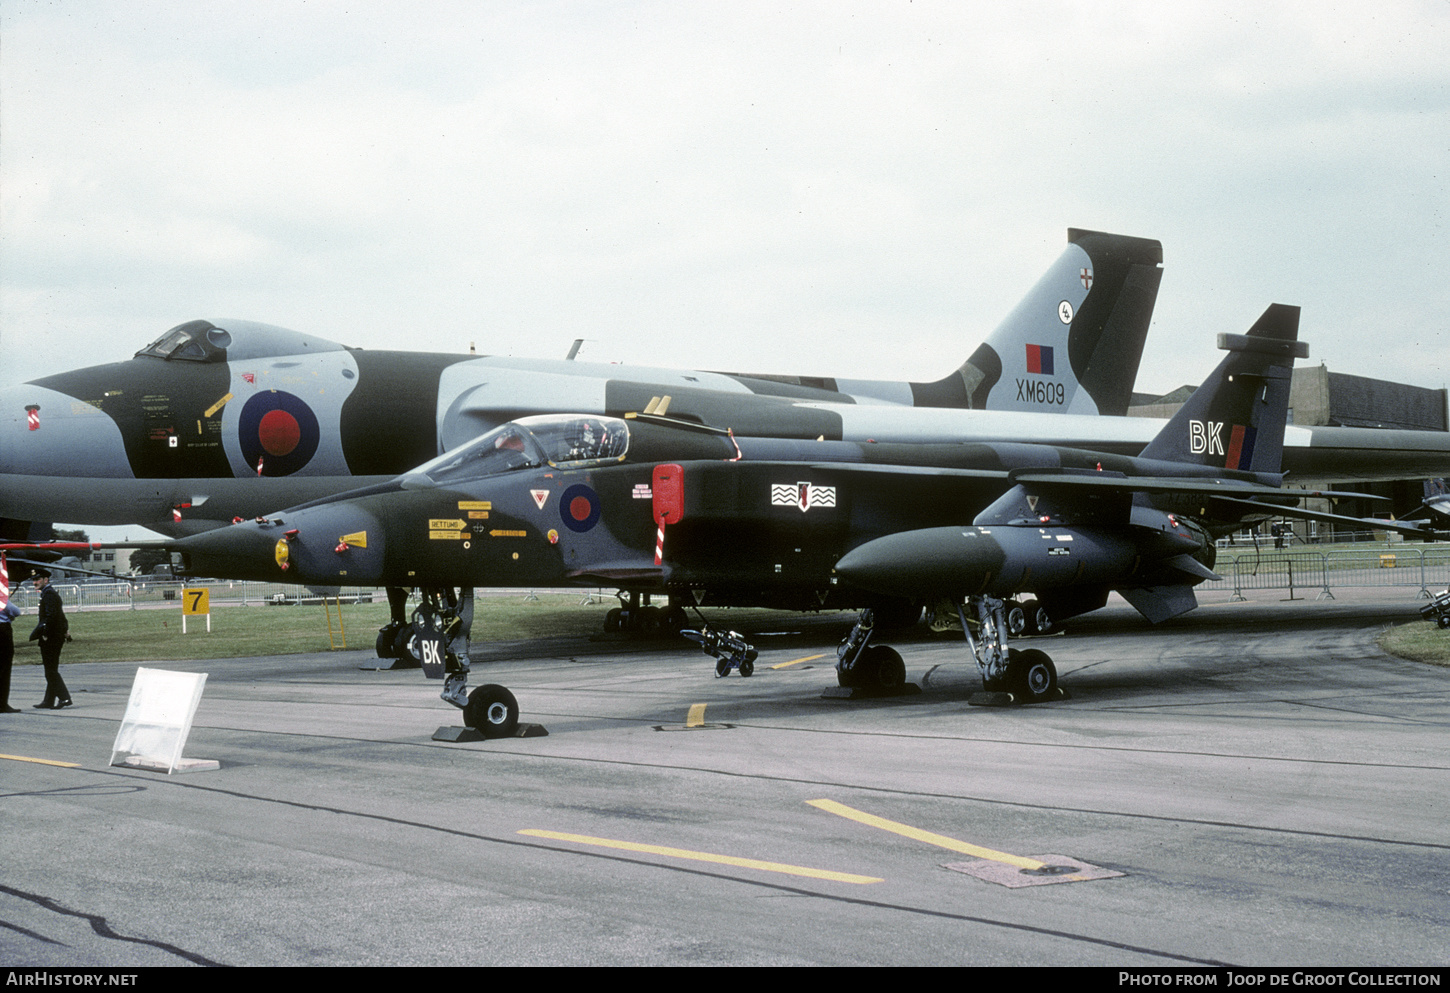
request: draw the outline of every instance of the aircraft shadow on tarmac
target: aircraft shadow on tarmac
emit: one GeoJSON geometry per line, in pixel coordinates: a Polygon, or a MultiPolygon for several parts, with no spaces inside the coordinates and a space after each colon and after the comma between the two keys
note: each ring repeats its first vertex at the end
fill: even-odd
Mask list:
{"type": "MultiPolygon", "coordinates": [[[[1404,602],[1312,604],[1306,614],[1303,604],[1273,601],[1200,610],[1154,626],[1126,606],[1075,619],[1063,631],[1048,636],[1013,640],[1022,649],[1046,644],[1062,661],[1061,681],[1070,699],[1031,706],[1056,708],[1089,705],[1094,708],[1150,704],[1189,707],[1233,698],[1258,699],[1266,690],[1283,699],[1359,689],[1372,679],[1359,664],[1337,669],[1327,683],[1323,657],[1303,650],[1307,639],[1330,639],[1343,646],[1371,640],[1385,625],[1417,618],[1417,602],[1407,596],[1404,602]],[[1256,645],[1263,638],[1286,640],[1282,644],[1256,645]]],[[[836,704],[858,710],[962,702],[982,691],[980,672],[960,651],[961,632],[930,632],[924,624],[891,636],[904,650],[908,681],[921,689],[919,694],[834,700],[821,698],[836,689],[835,647],[851,625],[848,615],[804,615],[795,622],[775,618],[737,625],[761,651],[760,667],[749,682],[754,693],[721,705],[734,709],[760,699],[756,694],[769,686],[772,713],[811,712],[836,704]],[[770,669],[798,655],[823,655],[782,670],[770,669]],[[800,676],[787,686],[776,675],[800,676]]],[[[680,666],[700,666],[702,685],[717,685],[705,659],[671,638],[651,642],[617,643],[631,651],[678,653],[680,666]]],[[[1415,665],[1379,655],[1389,665],[1415,665]]],[[[1378,654],[1371,645],[1365,654],[1368,661],[1378,654]]],[[[722,689],[741,678],[732,674],[722,689]]]]}

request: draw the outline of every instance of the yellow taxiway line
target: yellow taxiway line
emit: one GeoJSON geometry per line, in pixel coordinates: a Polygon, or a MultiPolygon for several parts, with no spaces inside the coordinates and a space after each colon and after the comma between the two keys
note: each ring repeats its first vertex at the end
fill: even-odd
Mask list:
{"type": "Polygon", "coordinates": [[[825,657],[826,653],[822,653],[801,658],[771,666],[772,669],[780,669],[801,663],[811,661],[825,657]]]}
{"type": "Polygon", "coordinates": [[[601,838],[526,828],[518,834],[580,844],[733,866],[743,868],[856,884],[868,884],[885,881],[880,878],[751,859],[601,838]]]}
{"type": "Polygon", "coordinates": [[[922,842],[981,859],[999,862],[1025,869],[1041,869],[1045,866],[1044,862],[982,847],[865,813],[828,799],[807,800],[807,803],[820,809],[864,824],[901,835],[922,842]]]}
{"type": "Polygon", "coordinates": [[[73,763],[29,757],[4,754],[0,754],[0,759],[9,760],[54,766],[65,768],[77,768],[81,766],[77,763],[73,763]]]}

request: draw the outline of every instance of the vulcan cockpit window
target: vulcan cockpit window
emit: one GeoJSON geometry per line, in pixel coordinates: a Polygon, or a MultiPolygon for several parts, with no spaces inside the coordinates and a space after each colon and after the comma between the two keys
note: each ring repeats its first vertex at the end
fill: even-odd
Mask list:
{"type": "Polygon", "coordinates": [[[152,356],[170,360],[181,360],[203,362],[221,361],[225,359],[225,350],[231,343],[231,337],[228,332],[205,321],[198,320],[179,325],[169,330],[143,349],[137,352],[137,356],[152,356]]]}

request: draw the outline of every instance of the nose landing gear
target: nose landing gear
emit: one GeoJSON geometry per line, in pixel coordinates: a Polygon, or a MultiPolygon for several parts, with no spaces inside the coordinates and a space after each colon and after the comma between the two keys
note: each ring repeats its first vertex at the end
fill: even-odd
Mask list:
{"type": "Polygon", "coordinates": [[[413,613],[411,622],[396,636],[405,639],[407,652],[417,659],[427,678],[444,680],[440,698],[462,711],[466,728],[442,727],[433,735],[434,740],[459,741],[547,735],[547,731],[539,725],[521,723],[518,701],[507,688],[497,684],[486,684],[469,691],[467,685],[471,664],[469,652],[474,609],[474,592],[472,588],[425,588],[422,592],[422,601],[413,613]]]}

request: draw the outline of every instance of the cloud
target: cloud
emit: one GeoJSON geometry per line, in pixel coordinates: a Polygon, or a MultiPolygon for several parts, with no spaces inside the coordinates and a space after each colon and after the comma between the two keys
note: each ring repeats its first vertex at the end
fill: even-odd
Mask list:
{"type": "Polygon", "coordinates": [[[1198,380],[1215,361],[1214,334],[1244,329],[1271,300],[1305,307],[1305,336],[1334,369],[1441,386],[1449,357],[1441,316],[1450,305],[1434,260],[1445,258],[1446,18],[1441,5],[1063,4],[1013,6],[916,3],[726,4],[271,3],[8,4],[0,14],[6,57],[0,68],[0,270],[0,339],[7,383],[130,353],[168,326],[193,317],[245,316],[364,346],[560,355],[579,336],[595,358],[817,374],[933,379],[957,364],[1059,254],[1069,225],[1162,239],[1166,273],[1142,376],[1163,389],[1198,380]]]}

